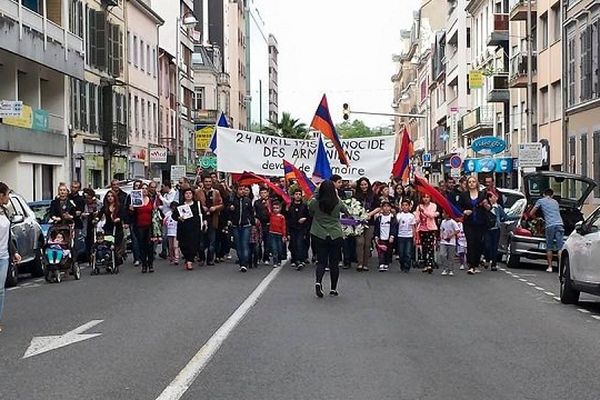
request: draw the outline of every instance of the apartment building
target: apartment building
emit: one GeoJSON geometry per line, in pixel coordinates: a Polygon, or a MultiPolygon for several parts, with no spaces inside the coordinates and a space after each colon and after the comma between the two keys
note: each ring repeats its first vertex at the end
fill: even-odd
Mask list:
{"type": "Polygon", "coordinates": [[[0,176],[8,185],[27,199],[35,200],[50,199],[55,196],[58,183],[71,179],[70,153],[72,149],[69,133],[70,116],[68,87],[70,80],[82,80],[84,76],[84,24],[82,18],[83,8],[73,9],[72,2],[64,0],[48,0],[44,2],[24,2],[9,0],[1,0],[0,5],[0,37],[0,100],[22,101],[23,107],[20,115],[0,119],[0,176]]]}
{"type": "MultiPolygon", "coordinates": [[[[394,95],[392,103],[392,107],[395,113],[404,114],[417,114],[417,69],[415,57],[415,53],[417,50],[417,36],[416,23],[413,23],[413,28],[409,30],[402,30],[400,33],[400,43],[401,53],[393,56],[393,61],[396,63],[398,72],[391,77],[394,95]]],[[[424,140],[418,137],[417,119],[408,117],[400,117],[396,116],[394,119],[394,131],[396,134],[401,132],[405,127],[412,136],[415,150],[420,151],[424,150],[424,140]]]]}
{"type": "Polygon", "coordinates": [[[148,152],[150,147],[156,147],[160,145],[159,128],[159,108],[158,85],[159,27],[165,22],[151,7],[149,0],[126,0],[127,32],[127,95],[129,107],[128,112],[128,122],[129,148],[128,165],[129,177],[136,178],[151,176],[160,176],[160,165],[151,165],[148,152]]]}
{"type": "Polygon", "coordinates": [[[228,0],[227,5],[229,9],[228,16],[228,25],[224,28],[228,30],[229,44],[226,48],[229,63],[231,82],[231,93],[230,114],[234,128],[245,130],[249,128],[248,119],[249,107],[252,97],[249,91],[247,50],[248,42],[247,17],[247,0],[228,0]]]}
{"type": "Polygon", "coordinates": [[[269,37],[266,23],[255,1],[253,0],[248,0],[247,4],[246,23],[247,40],[246,47],[246,74],[247,92],[250,97],[249,107],[247,111],[247,126],[257,130],[264,126],[268,125],[269,115],[269,93],[270,71],[269,37]]]}
{"type": "Polygon", "coordinates": [[[195,138],[195,132],[192,111],[192,105],[194,94],[194,74],[192,68],[192,57],[195,42],[200,39],[195,28],[198,22],[194,12],[194,0],[175,0],[171,1],[155,1],[151,6],[165,22],[159,29],[159,60],[159,68],[165,68],[160,81],[163,86],[161,90],[161,104],[165,114],[161,117],[169,119],[169,123],[173,128],[173,136],[168,136],[162,141],[170,141],[167,145],[173,153],[175,162],[186,166],[188,173],[195,173],[196,163],[195,138]],[[175,63],[175,77],[171,73],[171,63],[175,63]],[[168,93],[169,100],[166,104],[164,100],[168,93]]]}
{"type": "MultiPolygon", "coordinates": [[[[562,65],[565,85],[563,97],[565,101],[564,114],[565,134],[564,157],[567,170],[593,178],[596,182],[600,182],[600,46],[600,2],[592,0],[564,1],[565,10],[563,29],[563,52],[562,65]]],[[[596,203],[600,197],[600,189],[596,188],[594,195],[596,203]]],[[[555,146],[553,141],[550,146],[555,146]]]]}
{"type": "Polygon", "coordinates": [[[278,79],[278,60],[279,48],[277,40],[273,34],[269,34],[268,42],[269,64],[269,84],[268,88],[269,92],[269,110],[268,117],[269,121],[278,121],[279,110],[278,105],[279,98],[278,79]]]}

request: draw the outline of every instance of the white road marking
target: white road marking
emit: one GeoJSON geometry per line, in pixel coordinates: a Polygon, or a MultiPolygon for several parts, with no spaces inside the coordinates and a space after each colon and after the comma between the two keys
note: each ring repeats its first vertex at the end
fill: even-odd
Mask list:
{"type": "Polygon", "coordinates": [[[597,320],[600,320],[600,316],[596,315],[592,315],[591,317],[597,320]]]}
{"type": "Polygon", "coordinates": [[[537,286],[536,285],[535,289],[541,291],[545,291],[545,289],[541,287],[537,286]]]}
{"type": "Polygon", "coordinates": [[[18,286],[14,286],[16,287],[11,287],[4,290],[9,291],[13,291],[21,288],[18,286]]]}
{"type": "Polygon", "coordinates": [[[553,297],[553,299],[560,302],[561,301],[560,297],[553,297]]]}
{"type": "Polygon", "coordinates": [[[25,287],[29,286],[33,284],[32,282],[27,282],[23,283],[22,285],[19,286],[24,287],[25,287]]]}
{"type": "Polygon", "coordinates": [[[527,282],[527,285],[531,286],[535,286],[535,284],[530,282],[527,282]]]}
{"type": "Polygon", "coordinates": [[[589,314],[590,312],[590,311],[586,309],[578,308],[577,310],[583,313],[589,314]]]}
{"type": "Polygon", "coordinates": [[[234,312],[227,320],[211,337],[194,356],[169,385],[164,390],[156,400],[177,400],[182,397],[219,349],[227,338],[255,304],[283,268],[276,268],[271,271],[248,297],[234,312]]]}
{"type": "Polygon", "coordinates": [[[96,337],[101,335],[101,333],[87,334],[82,333],[101,323],[104,320],[93,320],[73,330],[61,335],[34,337],[31,342],[23,357],[23,359],[38,355],[46,352],[70,345],[79,342],[96,337]]]}
{"type": "Polygon", "coordinates": [[[544,292],[544,293],[549,296],[550,296],[554,297],[555,295],[554,293],[547,291],[544,292]]]}
{"type": "Polygon", "coordinates": [[[34,282],[38,282],[37,283],[45,281],[44,280],[44,278],[39,278],[41,279],[35,279],[34,282]]]}
{"type": "Polygon", "coordinates": [[[520,276],[515,274],[513,274],[511,275],[515,278],[520,278],[520,276]]]}
{"type": "Polygon", "coordinates": [[[523,282],[527,282],[527,280],[522,278],[519,278],[519,281],[523,282]]]}

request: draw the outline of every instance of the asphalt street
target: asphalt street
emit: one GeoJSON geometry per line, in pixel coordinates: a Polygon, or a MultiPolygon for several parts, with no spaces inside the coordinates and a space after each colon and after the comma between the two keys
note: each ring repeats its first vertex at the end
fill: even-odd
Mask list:
{"type": "MultiPolygon", "coordinates": [[[[416,271],[404,275],[395,269],[386,273],[342,271],[339,298],[313,296],[313,267],[300,272],[284,267],[194,380],[182,399],[596,399],[600,398],[597,364],[600,354],[600,307],[597,298],[584,296],[580,306],[565,306],[556,301],[558,283],[556,274],[548,274],[539,267],[529,266],[469,276],[460,271],[455,277],[429,276],[416,271]]],[[[160,261],[154,274],[144,274],[127,264],[119,276],[90,276],[86,269],[80,282],[68,279],[57,285],[28,279],[19,288],[8,291],[0,345],[0,399],[156,399],[203,346],[273,269],[265,266],[242,275],[232,263],[200,268],[188,272],[160,261]],[[83,333],[102,335],[23,359],[33,337],[62,335],[96,319],[102,321],[83,333]]]]}

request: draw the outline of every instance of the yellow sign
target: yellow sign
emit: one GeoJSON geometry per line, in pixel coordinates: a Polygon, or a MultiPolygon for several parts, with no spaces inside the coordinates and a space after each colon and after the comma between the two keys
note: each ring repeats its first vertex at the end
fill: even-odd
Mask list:
{"type": "Polygon", "coordinates": [[[206,150],[208,147],[214,131],[214,126],[208,126],[196,131],[195,135],[196,141],[196,150],[206,150]]]}
{"type": "Polygon", "coordinates": [[[482,71],[478,70],[473,70],[469,72],[469,88],[471,89],[475,89],[482,88],[483,86],[484,75],[483,75],[482,71]]]}
{"type": "Polygon", "coordinates": [[[20,117],[7,117],[2,120],[4,124],[25,128],[32,129],[33,119],[33,115],[32,108],[24,104],[22,108],[22,113],[20,117]]]}

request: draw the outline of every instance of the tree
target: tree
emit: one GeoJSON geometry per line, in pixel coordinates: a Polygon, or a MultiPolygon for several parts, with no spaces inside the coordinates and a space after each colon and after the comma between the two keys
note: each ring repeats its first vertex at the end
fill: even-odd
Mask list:
{"type": "Polygon", "coordinates": [[[379,133],[365,125],[364,121],[358,120],[353,120],[351,123],[347,121],[340,124],[336,125],[336,129],[338,133],[341,137],[346,139],[376,136],[379,133]]]}
{"type": "Polygon", "coordinates": [[[299,122],[299,119],[292,118],[290,113],[283,111],[280,121],[269,121],[269,126],[263,127],[263,132],[271,135],[295,139],[304,139],[308,131],[306,124],[299,122]]]}

